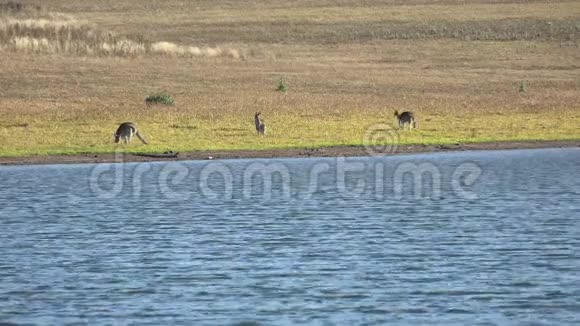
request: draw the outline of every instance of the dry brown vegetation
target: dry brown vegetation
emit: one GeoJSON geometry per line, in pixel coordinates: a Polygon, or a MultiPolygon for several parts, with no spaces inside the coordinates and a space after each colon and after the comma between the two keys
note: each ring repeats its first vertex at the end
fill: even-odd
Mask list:
{"type": "Polygon", "coordinates": [[[36,153],[110,152],[115,149],[110,137],[119,121],[136,120],[153,144],[148,147],[134,146],[132,150],[267,148],[360,144],[366,127],[377,122],[392,122],[392,110],[413,110],[419,114],[421,130],[401,133],[402,143],[430,143],[522,139],[580,139],[580,4],[576,1],[419,1],[300,0],[296,1],[198,1],[174,0],[150,2],[101,0],[53,1],[48,5],[40,1],[21,1],[28,6],[27,12],[1,9],[3,21],[44,20],[74,21],[69,32],[60,28],[24,29],[18,25],[19,38],[29,37],[18,46],[14,41],[15,25],[0,27],[0,156],[36,153]],[[160,90],[166,90],[176,99],[176,106],[146,108],[143,98],[160,90]],[[252,121],[254,111],[262,111],[270,134],[263,139],[255,137],[252,121]],[[144,50],[116,53],[103,51],[103,44],[115,44],[120,40],[134,42],[144,50]],[[37,50],[45,43],[31,39],[70,43],[50,50],[37,50]],[[289,90],[284,94],[274,91],[280,78],[286,80],[289,90]],[[205,49],[220,49],[222,55],[196,55],[205,49]],[[519,90],[525,81],[525,93],[519,90]]]}
{"type": "Polygon", "coordinates": [[[44,54],[69,54],[83,56],[121,56],[126,57],[159,55],[171,55],[183,57],[206,56],[204,57],[227,56],[240,59],[240,52],[235,49],[227,49],[181,45],[165,41],[149,41],[141,34],[129,35],[120,35],[114,32],[100,29],[91,24],[87,20],[80,21],[69,15],[51,12],[39,5],[29,5],[20,2],[10,1],[6,3],[0,3],[0,49],[17,52],[44,54]]]}

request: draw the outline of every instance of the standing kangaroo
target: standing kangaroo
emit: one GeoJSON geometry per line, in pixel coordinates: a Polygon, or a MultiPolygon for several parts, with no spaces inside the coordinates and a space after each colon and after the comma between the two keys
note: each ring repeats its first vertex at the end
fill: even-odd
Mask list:
{"type": "Polygon", "coordinates": [[[409,111],[402,112],[400,115],[397,110],[395,110],[394,115],[396,118],[398,122],[399,126],[399,128],[403,128],[407,124],[409,129],[418,127],[417,126],[417,120],[415,117],[414,113],[409,111]]]}
{"type": "Polygon", "coordinates": [[[125,122],[120,124],[114,135],[114,139],[115,143],[119,143],[121,138],[125,144],[129,144],[133,135],[137,136],[144,144],[148,144],[143,137],[139,134],[138,128],[136,124],[132,122],[125,122]]]}
{"type": "Polygon", "coordinates": [[[260,117],[261,112],[256,112],[255,115],[255,124],[256,130],[258,134],[265,135],[266,131],[266,127],[264,123],[260,118],[259,115],[260,117]]]}

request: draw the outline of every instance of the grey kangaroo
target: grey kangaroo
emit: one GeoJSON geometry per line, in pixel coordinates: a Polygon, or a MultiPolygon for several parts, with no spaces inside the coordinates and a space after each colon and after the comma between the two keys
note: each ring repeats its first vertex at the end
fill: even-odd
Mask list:
{"type": "Polygon", "coordinates": [[[396,110],[394,113],[399,125],[399,128],[404,128],[405,124],[406,126],[407,124],[409,129],[413,128],[417,128],[417,120],[413,112],[407,111],[400,113],[396,110]]]}
{"type": "Polygon", "coordinates": [[[261,112],[256,112],[255,115],[255,124],[256,130],[258,134],[265,135],[266,131],[266,127],[263,121],[263,120],[260,119],[260,116],[261,112]]]}
{"type": "Polygon", "coordinates": [[[115,143],[119,143],[121,138],[125,144],[129,144],[133,135],[137,136],[144,144],[148,144],[146,140],[140,135],[138,128],[136,124],[132,122],[125,122],[120,124],[114,135],[114,139],[115,143]]]}

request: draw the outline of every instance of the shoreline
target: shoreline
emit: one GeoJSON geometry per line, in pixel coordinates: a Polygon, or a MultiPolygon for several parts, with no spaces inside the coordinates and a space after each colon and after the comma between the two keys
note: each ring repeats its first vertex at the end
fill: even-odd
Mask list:
{"type": "MultiPolygon", "coordinates": [[[[158,154],[147,156],[141,153],[125,153],[120,156],[114,153],[102,154],[47,155],[41,155],[17,157],[0,157],[0,166],[21,165],[28,165],[102,163],[156,162],[173,161],[229,159],[253,159],[324,157],[353,157],[370,156],[364,146],[338,146],[334,147],[281,149],[261,150],[233,150],[199,151],[182,152],[178,155],[165,158],[158,154]]],[[[399,146],[394,152],[381,154],[381,156],[422,153],[452,152],[482,150],[505,150],[528,149],[557,148],[567,148],[580,147],[580,139],[578,140],[531,141],[508,141],[502,142],[462,143],[443,145],[411,145],[399,146]]]]}

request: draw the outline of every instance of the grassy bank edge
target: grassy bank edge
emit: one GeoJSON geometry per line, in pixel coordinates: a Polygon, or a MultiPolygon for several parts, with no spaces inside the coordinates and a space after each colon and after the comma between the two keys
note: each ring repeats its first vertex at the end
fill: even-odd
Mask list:
{"type": "MultiPolygon", "coordinates": [[[[452,141],[438,141],[418,143],[419,142],[399,143],[395,146],[391,146],[391,153],[397,153],[399,148],[404,147],[411,148],[408,152],[415,152],[412,148],[426,147],[469,145],[482,145],[486,144],[499,149],[503,148],[502,144],[510,144],[517,143],[519,144],[571,142],[576,142],[580,143],[580,137],[565,137],[541,138],[520,138],[500,139],[484,138],[475,140],[471,139],[452,141]]],[[[83,150],[73,151],[62,150],[41,152],[24,152],[16,155],[9,153],[0,153],[0,159],[10,159],[42,157],[66,157],[100,155],[112,155],[117,153],[128,154],[162,154],[169,151],[156,148],[152,149],[146,146],[140,146],[137,148],[130,148],[119,146],[103,151],[87,151],[83,150]]],[[[331,145],[321,144],[317,144],[310,146],[275,146],[248,148],[193,148],[181,151],[174,151],[182,153],[213,153],[218,156],[221,153],[239,153],[241,157],[246,152],[261,152],[265,153],[272,152],[294,151],[307,150],[331,150],[343,148],[350,148],[365,149],[364,143],[350,143],[348,144],[335,144],[331,145]]],[[[372,144],[378,147],[388,145],[392,145],[387,143],[372,144]]],[[[518,147],[508,146],[509,149],[515,149],[518,147]]],[[[527,148],[525,145],[521,148],[527,148]]]]}

